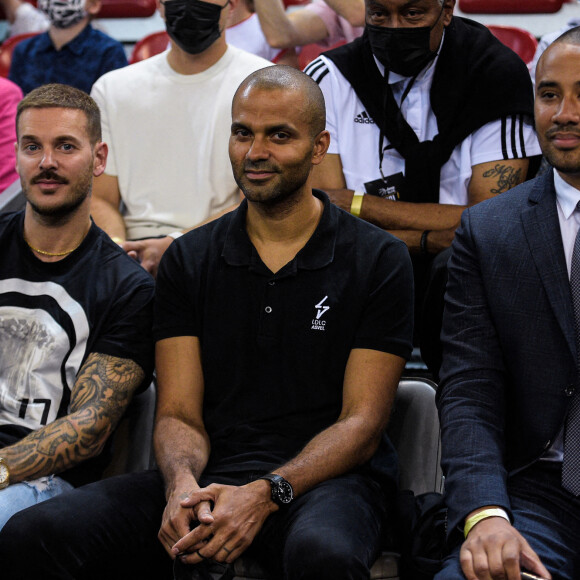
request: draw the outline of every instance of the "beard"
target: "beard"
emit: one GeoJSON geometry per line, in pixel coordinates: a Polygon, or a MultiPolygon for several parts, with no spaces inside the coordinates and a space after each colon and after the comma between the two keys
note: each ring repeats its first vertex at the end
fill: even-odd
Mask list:
{"type": "Polygon", "coordinates": [[[563,174],[580,174],[580,157],[578,152],[565,152],[549,150],[544,150],[544,156],[550,165],[563,174]],[[566,153],[570,153],[567,156],[566,153]]]}
{"type": "Polygon", "coordinates": [[[545,135],[538,134],[538,139],[544,156],[552,167],[564,174],[576,174],[580,173],[580,148],[575,148],[567,150],[557,149],[553,144],[550,137],[557,133],[568,133],[573,136],[578,137],[580,131],[576,128],[569,128],[568,130],[563,126],[556,126],[546,131],[545,135]]]}
{"type": "Polygon", "coordinates": [[[44,218],[48,218],[52,221],[59,221],[74,213],[83,203],[90,194],[92,189],[92,168],[77,179],[73,184],[65,199],[59,205],[43,205],[34,200],[30,194],[31,186],[42,180],[46,179],[55,181],[64,185],[70,185],[70,181],[54,172],[50,170],[44,171],[31,179],[30,184],[22,184],[23,193],[27,201],[35,213],[44,218]]]}
{"type": "Polygon", "coordinates": [[[259,203],[272,208],[293,203],[295,195],[306,183],[311,170],[310,158],[282,171],[276,167],[271,167],[261,163],[254,163],[248,162],[234,171],[234,179],[248,201],[259,203]],[[274,171],[274,177],[267,183],[263,184],[250,182],[244,172],[250,169],[257,171],[274,171]]]}

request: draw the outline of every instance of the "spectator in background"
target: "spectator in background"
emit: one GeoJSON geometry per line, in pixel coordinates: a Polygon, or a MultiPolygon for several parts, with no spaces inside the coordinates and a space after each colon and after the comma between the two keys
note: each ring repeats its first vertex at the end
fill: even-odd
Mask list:
{"type": "Polygon", "coordinates": [[[107,172],[96,179],[93,192],[92,211],[95,221],[151,272],[155,273],[161,256],[173,240],[187,230],[221,214],[239,203],[239,192],[230,170],[227,150],[231,100],[238,85],[250,72],[271,65],[269,61],[226,44],[224,34],[228,13],[228,0],[167,0],[157,3],[171,39],[170,50],[120,70],[105,74],[94,86],[92,94],[102,110],[104,136],[110,151],[107,172]],[[126,212],[119,213],[121,200],[126,212]]]}
{"type": "Polygon", "coordinates": [[[231,45],[262,57],[276,64],[283,64],[298,67],[298,59],[294,47],[281,49],[272,47],[266,39],[260,25],[258,17],[254,9],[253,0],[230,0],[230,8],[225,36],[227,43],[231,45]]]}
{"type": "Polygon", "coordinates": [[[47,16],[31,4],[22,0],[0,0],[0,5],[4,11],[7,20],[9,24],[9,36],[14,36],[27,33],[38,33],[46,31],[50,27],[50,22],[47,16]]]}
{"type": "Polygon", "coordinates": [[[326,47],[330,47],[340,42],[349,42],[362,34],[364,23],[364,0],[315,0],[302,8],[286,13],[282,0],[254,0],[254,6],[264,33],[270,45],[279,48],[295,47],[313,43],[317,43],[326,47]]]}
{"type": "Polygon", "coordinates": [[[15,152],[16,133],[15,120],[17,106],[22,97],[22,93],[18,86],[4,78],[0,77],[0,194],[18,178],[15,162],[16,157],[15,152]]]}
{"type": "Polygon", "coordinates": [[[363,37],[323,55],[309,64],[305,71],[319,84],[325,96],[331,142],[328,155],[314,171],[314,183],[344,209],[387,230],[406,242],[413,257],[416,280],[416,344],[421,344],[422,356],[436,377],[440,358],[439,337],[448,250],[464,208],[501,193],[526,179],[530,157],[541,154],[533,126],[533,91],[524,61],[493,37],[487,28],[475,22],[452,16],[456,0],[424,0],[410,3],[406,0],[366,0],[366,29],[363,37]]]}
{"type": "Polygon", "coordinates": [[[100,10],[102,0],[38,0],[38,7],[49,16],[51,24],[47,32],[21,42],[14,49],[9,77],[14,82],[19,85],[25,94],[37,87],[50,83],[60,83],[73,86],[88,93],[96,80],[106,72],[126,66],[128,63],[122,44],[103,33],[93,28],[89,22],[100,10]]]}

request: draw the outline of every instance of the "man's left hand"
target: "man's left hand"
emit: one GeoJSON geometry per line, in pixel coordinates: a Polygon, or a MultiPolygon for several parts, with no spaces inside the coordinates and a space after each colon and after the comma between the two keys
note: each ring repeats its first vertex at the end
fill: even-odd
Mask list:
{"type": "Polygon", "coordinates": [[[182,507],[193,507],[202,502],[208,501],[213,503],[212,515],[215,521],[208,525],[199,525],[175,544],[173,552],[180,555],[181,561],[187,564],[196,564],[205,559],[230,563],[240,556],[250,545],[260,530],[266,518],[279,508],[272,502],[269,482],[259,480],[246,485],[237,487],[219,484],[214,484],[191,494],[189,498],[182,502],[182,507]],[[202,543],[204,547],[198,548],[202,543]]]}
{"type": "Polygon", "coordinates": [[[160,238],[148,238],[137,241],[127,241],[122,243],[121,246],[130,256],[139,261],[143,268],[145,269],[155,277],[157,273],[158,267],[162,256],[172,242],[173,238],[167,236],[160,238]]]}

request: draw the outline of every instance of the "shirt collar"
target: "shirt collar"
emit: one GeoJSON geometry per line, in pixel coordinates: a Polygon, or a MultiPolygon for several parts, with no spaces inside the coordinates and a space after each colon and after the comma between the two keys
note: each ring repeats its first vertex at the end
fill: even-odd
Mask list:
{"type": "MultiPolygon", "coordinates": [[[[76,55],[81,56],[85,52],[88,38],[93,30],[89,22],[80,33],[69,42],[64,45],[60,50],[67,50],[76,55]]],[[[38,48],[43,51],[56,50],[48,32],[46,32],[40,36],[38,48]]]]}
{"type": "Polygon", "coordinates": [[[557,199],[565,219],[569,219],[575,210],[577,205],[580,200],[580,191],[566,182],[560,175],[556,169],[553,169],[554,179],[554,183],[557,199]]]}
{"type": "Polygon", "coordinates": [[[39,51],[44,51],[54,50],[54,46],[48,32],[44,32],[38,36],[37,47],[39,51]]]}
{"type": "MultiPolygon", "coordinates": [[[[311,270],[320,269],[333,261],[337,231],[338,217],[338,208],[332,205],[328,197],[323,191],[313,189],[313,195],[323,202],[323,212],[319,223],[312,236],[292,261],[282,268],[276,275],[294,275],[298,269],[306,269],[311,270]]],[[[239,207],[234,213],[228,229],[222,255],[227,264],[234,266],[249,266],[253,269],[258,267],[261,263],[259,256],[248,236],[246,230],[247,200],[243,200],[239,207]]]]}

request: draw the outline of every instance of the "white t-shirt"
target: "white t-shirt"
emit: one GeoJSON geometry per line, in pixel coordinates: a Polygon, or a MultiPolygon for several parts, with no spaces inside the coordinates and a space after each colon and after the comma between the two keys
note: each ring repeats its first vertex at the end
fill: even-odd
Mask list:
{"type": "Polygon", "coordinates": [[[214,65],[202,73],[190,75],[177,74],[168,64],[166,52],[102,76],[94,85],[91,93],[102,111],[103,140],[110,146],[106,173],[117,177],[122,199],[126,209],[124,216],[129,239],[164,235],[173,231],[194,226],[237,201],[237,186],[234,180],[228,154],[232,98],[239,85],[251,72],[271,65],[269,61],[229,46],[223,57],[214,65]]]}
{"type": "Polygon", "coordinates": [[[259,19],[256,13],[255,13],[243,21],[226,29],[226,42],[231,45],[274,62],[285,50],[271,47],[268,43],[260,25],[259,19]]]}
{"type": "MultiPolygon", "coordinates": [[[[350,84],[331,61],[321,56],[306,67],[305,71],[318,83],[325,97],[327,112],[327,128],[332,136],[328,153],[340,155],[347,188],[365,193],[365,183],[382,178],[379,168],[379,148],[380,130],[371,118],[350,84]]],[[[503,123],[501,119],[487,124],[473,133],[454,149],[450,158],[442,167],[439,203],[466,205],[468,201],[468,187],[474,165],[499,160],[533,156],[541,153],[531,119],[514,116],[503,123]]],[[[420,73],[401,106],[401,98],[410,79],[393,73],[388,77],[395,97],[405,118],[417,135],[420,141],[430,140],[438,134],[437,121],[430,104],[430,92],[437,58],[429,67],[420,73]]],[[[385,177],[406,171],[404,159],[389,143],[385,136],[382,144],[384,155],[382,167],[385,177]]],[[[384,76],[384,67],[376,60],[380,71],[384,76]]]]}

